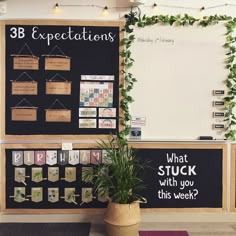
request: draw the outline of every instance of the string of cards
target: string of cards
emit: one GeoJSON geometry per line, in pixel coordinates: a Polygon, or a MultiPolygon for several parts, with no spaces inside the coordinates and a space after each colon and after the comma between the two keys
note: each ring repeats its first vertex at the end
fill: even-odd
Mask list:
{"type": "Polygon", "coordinates": [[[14,188],[9,198],[14,200],[15,202],[20,203],[27,201],[36,202],[34,203],[45,201],[52,203],[63,201],[69,203],[78,204],[89,203],[96,199],[101,202],[105,202],[109,199],[105,196],[93,196],[93,187],[87,187],[79,186],[78,181],[81,180],[85,185],[91,183],[91,179],[88,179],[84,174],[86,170],[93,171],[93,165],[100,163],[106,163],[107,159],[106,151],[94,149],[90,150],[82,150],[15,150],[11,152],[12,157],[11,159],[11,163],[14,168],[14,188]],[[65,183],[74,183],[73,187],[69,186],[63,189],[64,194],[60,197],[61,180],[65,183]],[[46,189],[39,185],[46,181],[50,183],[55,183],[52,187],[48,184],[46,189]],[[78,179],[78,173],[82,174],[78,179]],[[46,191],[47,197],[43,196],[46,191]],[[57,182],[59,186],[54,186],[57,182]],[[47,172],[46,176],[43,175],[47,172]],[[84,165],[90,165],[88,166],[82,166],[84,165]]]}
{"type": "MultiPolygon", "coordinates": [[[[115,75],[81,75],[80,88],[78,99],[78,113],[79,117],[78,122],[78,128],[93,128],[116,129],[116,122],[117,112],[115,107],[113,107],[114,83],[115,75]]],[[[65,55],[63,51],[56,45],[48,54],[41,56],[45,57],[45,61],[44,70],[57,71],[51,78],[47,78],[45,82],[46,86],[45,95],[71,95],[72,91],[72,81],[70,81],[59,73],[59,71],[70,71],[71,63],[71,58],[65,55]],[[59,51],[59,54],[53,54],[55,50],[59,51]]],[[[14,80],[11,80],[11,94],[15,96],[27,96],[38,95],[38,83],[28,72],[24,71],[14,80]]],[[[11,107],[11,121],[25,121],[30,122],[38,120],[38,107],[34,105],[32,101],[24,97],[15,106],[11,107]]],[[[29,46],[26,43],[21,49],[18,54],[12,54],[13,60],[13,70],[39,70],[39,57],[35,56],[29,46]],[[22,54],[24,49],[28,50],[27,54],[22,54]]],[[[63,102],[57,98],[50,106],[45,109],[45,122],[71,122],[72,112],[63,102]]]]}

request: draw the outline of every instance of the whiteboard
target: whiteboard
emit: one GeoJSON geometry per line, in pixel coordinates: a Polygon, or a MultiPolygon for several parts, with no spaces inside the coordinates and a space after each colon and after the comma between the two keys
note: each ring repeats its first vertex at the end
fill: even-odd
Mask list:
{"type": "Polygon", "coordinates": [[[217,112],[224,111],[223,108],[213,106],[213,101],[222,101],[224,96],[213,96],[213,90],[223,90],[227,92],[225,83],[228,73],[224,63],[226,51],[224,47],[226,30],[223,23],[213,26],[206,27],[196,26],[166,26],[156,25],[139,28],[134,28],[135,40],[131,49],[132,57],[135,61],[133,66],[130,71],[138,81],[134,86],[131,95],[135,101],[130,105],[130,109],[133,120],[141,118],[145,120],[144,124],[136,124],[136,127],[140,125],[142,132],[141,139],[168,139],[195,140],[202,136],[212,136],[213,138],[220,139],[224,137],[224,131],[213,129],[213,124],[218,123],[223,124],[223,118],[219,119],[213,118],[213,112],[217,112]]]}

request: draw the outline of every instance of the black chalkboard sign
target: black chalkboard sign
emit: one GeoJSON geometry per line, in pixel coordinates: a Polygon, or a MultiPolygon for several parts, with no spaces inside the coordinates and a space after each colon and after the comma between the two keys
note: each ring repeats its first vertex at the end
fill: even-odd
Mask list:
{"type": "Polygon", "coordinates": [[[6,122],[5,133],[8,135],[37,135],[42,134],[55,135],[59,134],[64,135],[79,135],[104,134],[117,133],[119,129],[119,67],[120,69],[119,56],[120,28],[119,24],[111,24],[107,26],[97,24],[96,26],[78,25],[67,23],[63,25],[46,23],[45,25],[38,25],[26,20],[25,25],[17,25],[9,24],[5,25],[6,57],[6,102],[5,100],[6,112],[5,117],[6,122]],[[37,87],[32,88],[27,85],[21,85],[25,81],[37,83],[37,87]],[[50,88],[46,86],[46,82],[63,82],[50,88]],[[13,82],[19,83],[13,87],[13,82]],[[49,109],[51,113],[46,113],[49,109]]]}
{"type": "Polygon", "coordinates": [[[147,204],[142,204],[142,208],[223,208],[223,179],[222,175],[223,159],[223,154],[222,149],[187,149],[183,148],[177,149],[173,148],[167,149],[144,149],[137,149],[137,155],[150,161],[151,168],[146,169],[143,177],[146,187],[141,194],[147,199],[147,204]]]}

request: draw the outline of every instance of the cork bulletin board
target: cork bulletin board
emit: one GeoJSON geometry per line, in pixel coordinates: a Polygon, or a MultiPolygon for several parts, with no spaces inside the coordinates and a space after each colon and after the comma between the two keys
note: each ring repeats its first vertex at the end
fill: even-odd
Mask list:
{"type": "Polygon", "coordinates": [[[119,132],[119,99],[120,95],[119,88],[122,78],[120,74],[121,67],[120,62],[120,41],[123,36],[121,22],[87,22],[65,21],[5,21],[2,27],[3,42],[5,50],[1,55],[4,63],[2,75],[5,79],[3,88],[5,112],[2,116],[1,122],[4,128],[3,136],[9,138],[26,136],[35,139],[39,137],[50,138],[58,138],[63,136],[67,138],[88,138],[105,136],[119,132]]]}

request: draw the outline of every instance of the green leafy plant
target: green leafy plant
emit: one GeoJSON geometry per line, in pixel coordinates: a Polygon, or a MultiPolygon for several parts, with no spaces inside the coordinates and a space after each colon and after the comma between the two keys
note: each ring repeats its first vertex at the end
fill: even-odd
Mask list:
{"type": "Polygon", "coordinates": [[[98,145],[99,148],[105,150],[107,155],[106,162],[96,165],[92,170],[88,169],[84,170],[84,179],[90,179],[94,185],[95,190],[100,196],[109,197],[110,201],[121,204],[127,204],[132,202],[141,198],[138,193],[144,187],[143,182],[139,175],[142,170],[147,166],[147,162],[144,166],[144,163],[141,164],[139,158],[136,156],[133,148],[128,146],[127,142],[121,138],[119,136],[113,136],[107,141],[109,142],[101,141],[98,145]]]}

